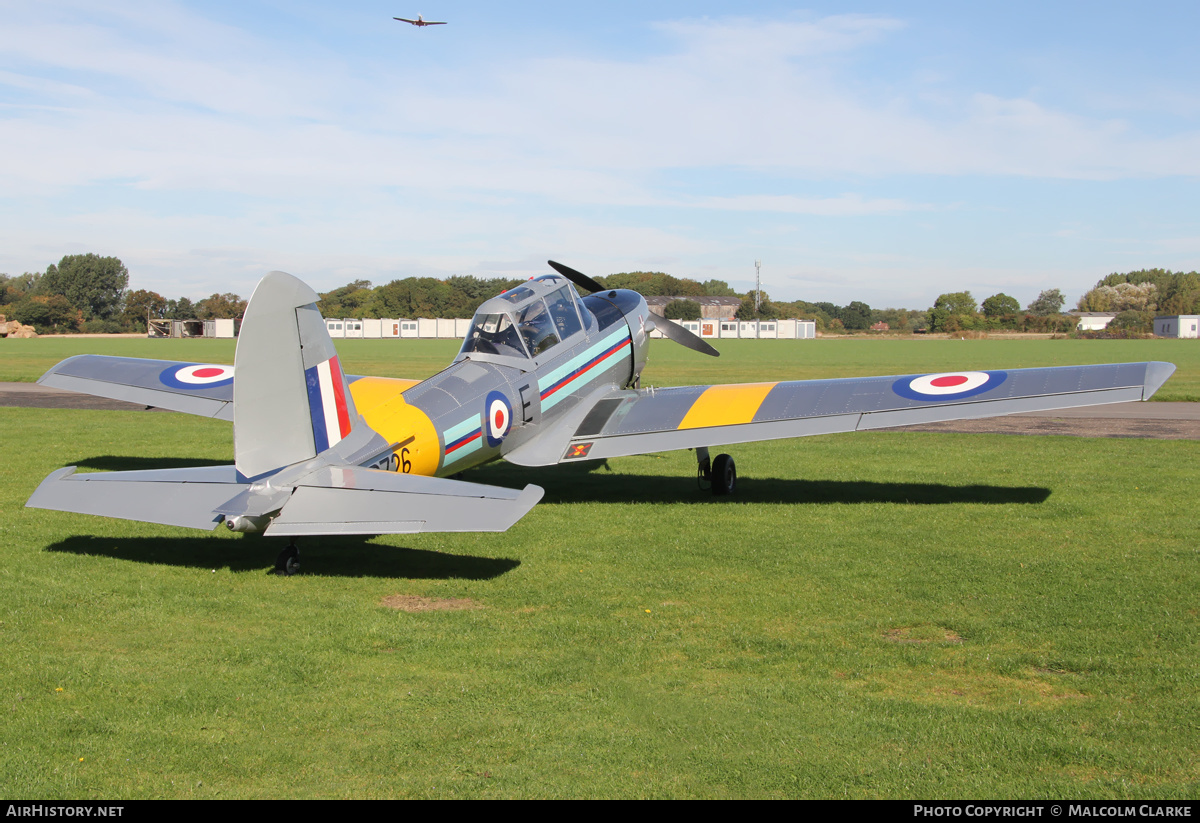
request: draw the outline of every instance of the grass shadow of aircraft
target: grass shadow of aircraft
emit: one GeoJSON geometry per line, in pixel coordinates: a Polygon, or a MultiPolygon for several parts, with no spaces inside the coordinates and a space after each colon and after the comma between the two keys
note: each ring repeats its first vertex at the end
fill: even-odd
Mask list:
{"type": "Polygon", "coordinates": [[[74,465],[96,471],[134,471],[164,469],[198,466],[219,466],[228,464],[228,460],[220,460],[199,458],[147,457],[112,455],[100,455],[79,459],[74,465]]]}
{"type": "MultiPolygon", "coordinates": [[[[497,578],[520,566],[520,560],[451,554],[435,551],[382,545],[365,536],[323,536],[305,542],[306,563],[311,559],[314,570],[309,576],[394,578],[436,580],[488,580],[497,578]]],[[[216,541],[206,537],[143,537],[123,538],[117,541],[110,537],[74,536],[47,546],[46,551],[108,557],[127,561],[203,569],[227,568],[234,573],[251,573],[266,570],[279,547],[280,540],[250,536],[237,540],[216,541]]]]}
{"type": "MultiPolygon", "coordinates": [[[[738,480],[738,496],[725,499],[733,503],[803,504],[833,504],[895,503],[913,505],[941,505],[965,503],[999,505],[1044,503],[1053,492],[1045,487],[974,484],[962,486],[933,483],[857,481],[808,479],[749,478],[738,480]]],[[[618,479],[599,464],[586,469],[580,464],[534,470],[505,463],[496,463],[470,471],[466,476],[490,484],[519,487],[535,476],[541,479],[547,489],[542,504],[586,502],[611,503],[677,503],[713,505],[713,497],[697,494],[696,487],[684,479],[665,482],[661,475],[621,474],[618,479]]]]}

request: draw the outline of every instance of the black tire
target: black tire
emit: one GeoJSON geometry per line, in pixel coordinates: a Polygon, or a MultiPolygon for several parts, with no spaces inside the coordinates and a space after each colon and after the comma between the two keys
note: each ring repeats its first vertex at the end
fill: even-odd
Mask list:
{"type": "Polygon", "coordinates": [[[735,463],[732,457],[727,454],[720,454],[712,461],[711,480],[712,493],[716,496],[723,496],[732,495],[736,488],[737,477],[735,463]]]}
{"type": "Polygon", "coordinates": [[[293,576],[299,572],[300,566],[297,547],[290,546],[281,551],[277,558],[275,570],[277,574],[285,576],[293,576]]]}

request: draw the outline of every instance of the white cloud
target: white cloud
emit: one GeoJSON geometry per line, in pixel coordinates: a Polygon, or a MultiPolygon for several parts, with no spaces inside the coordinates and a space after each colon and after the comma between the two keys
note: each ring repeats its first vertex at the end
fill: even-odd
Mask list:
{"type": "MultiPolygon", "coordinates": [[[[523,261],[561,253],[598,272],[658,265],[722,275],[765,248],[779,256],[808,254],[799,230],[814,218],[933,219],[959,209],[996,212],[993,204],[973,200],[979,178],[1098,181],[1200,175],[1200,134],[1191,123],[1148,130],[1144,110],[1097,118],[1070,107],[968,86],[948,68],[884,64],[881,53],[913,30],[903,20],[870,14],[778,19],[728,18],[661,22],[658,52],[608,58],[602,48],[538,58],[510,55],[441,68],[427,78],[411,75],[411,65],[308,44],[299,49],[270,29],[236,28],[180,3],[14,4],[0,33],[0,86],[9,92],[0,113],[0,203],[11,220],[1,239],[31,259],[60,242],[110,248],[154,271],[200,283],[207,271],[289,267],[332,279],[351,272],[487,272],[480,260],[523,261]],[[888,180],[955,181],[961,187],[910,198],[881,191],[888,180]]],[[[889,252],[854,235],[855,251],[878,258],[832,258],[818,282],[841,270],[847,284],[896,279],[896,270],[922,284],[941,263],[946,235],[922,225],[938,245],[923,252],[934,266],[915,261],[919,247],[904,250],[904,262],[882,262],[889,252]]],[[[1194,101],[1171,98],[1172,116],[1194,111],[1194,101]]],[[[1194,254],[1184,231],[1175,251],[1194,254]]]]}

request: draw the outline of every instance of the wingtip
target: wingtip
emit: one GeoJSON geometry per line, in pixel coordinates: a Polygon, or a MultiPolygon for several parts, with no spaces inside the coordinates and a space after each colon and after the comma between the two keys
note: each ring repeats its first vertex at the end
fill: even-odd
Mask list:
{"type": "Polygon", "coordinates": [[[542,487],[532,484],[527,484],[522,491],[518,499],[522,504],[527,506],[526,511],[533,508],[543,497],[545,492],[542,487]]]}
{"type": "Polygon", "coordinates": [[[1161,361],[1152,361],[1147,364],[1142,400],[1149,400],[1158,390],[1176,371],[1176,367],[1173,363],[1161,361]]]}

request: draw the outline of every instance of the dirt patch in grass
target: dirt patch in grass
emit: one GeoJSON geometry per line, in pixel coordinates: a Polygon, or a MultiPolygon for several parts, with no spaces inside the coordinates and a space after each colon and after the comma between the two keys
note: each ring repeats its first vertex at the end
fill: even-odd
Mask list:
{"type": "Polygon", "coordinates": [[[934,626],[910,626],[890,629],[884,633],[884,638],[892,642],[914,644],[933,643],[942,643],[959,644],[963,642],[963,638],[952,630],[934,626]]]}
{"type": "Polygon", "coordinates": [[[381,606],[407,612],[420,612],[444,610],[466,610],[483,608],[478,603],[466,598],[432,598],[400,594],[384,597],[381,601],[381,606]]]}

